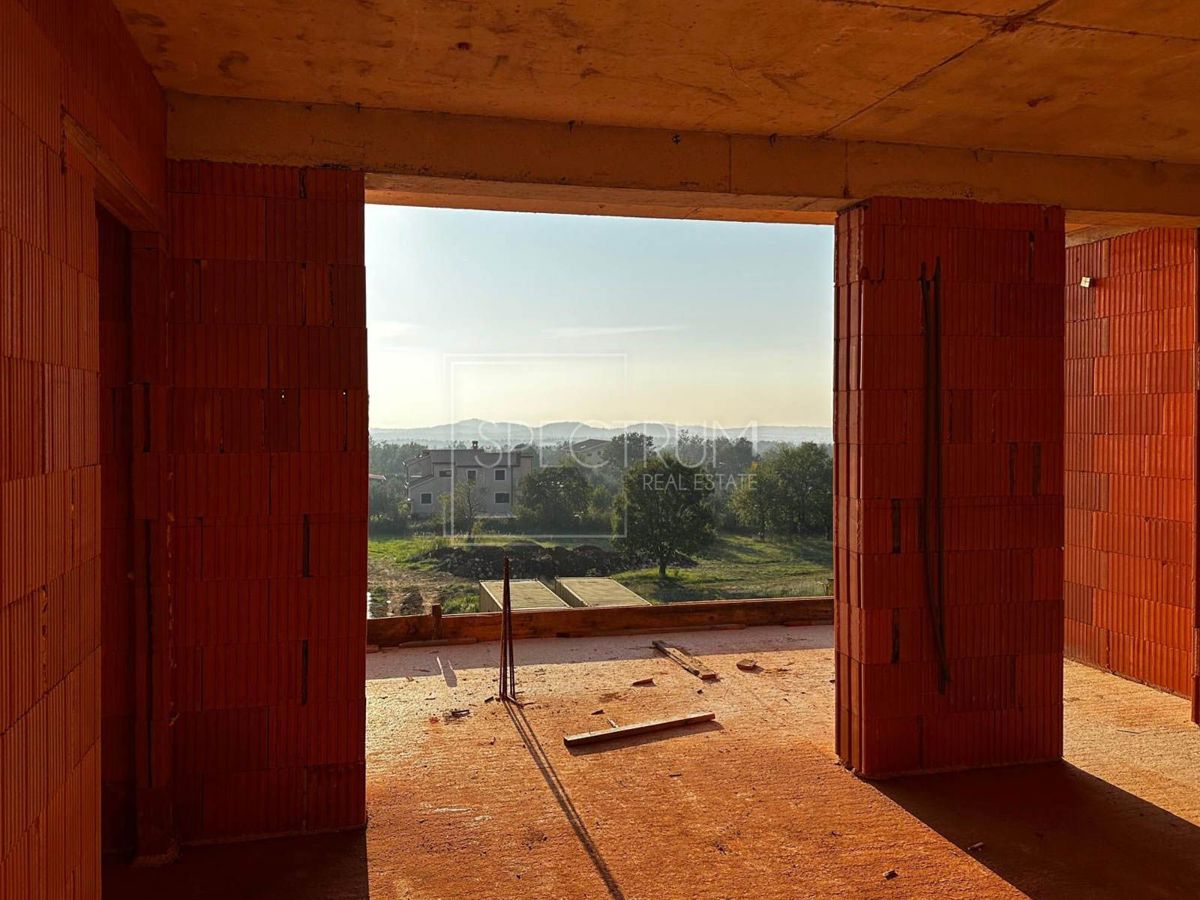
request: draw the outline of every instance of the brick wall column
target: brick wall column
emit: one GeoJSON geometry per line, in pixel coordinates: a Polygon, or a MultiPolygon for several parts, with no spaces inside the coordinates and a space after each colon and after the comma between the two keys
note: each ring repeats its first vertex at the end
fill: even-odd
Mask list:
{"type": "Polygon", "coordinates": [[[1061,754],[1062,694],[1062,499],[1064,222],[1061,210],[1030,206],[875,198],[841,214],[838,218],[835,407],[837,749],[844,764],[867,777],[1058,758],[1061,754]]]}
{"type": "MultiPolygon", "coordinates": [[[[102,761],[107,767],[109,748],[101,749],[102,671],[101,606],[107,599],[102,581],[102,446],[100,428],[103,398],[97,200],[107,187],[63,127],[66,113],[119,170],[123,185],[156,211],[161,205],[166,113],[161,90],[113,4],[105,0],[41,3],[0,0],[0,329],[0,817],[0,897],[96,897],[100,894],[102,761]]],[[[108,780],[128,783],[129,769],[108,780]]],[[[131,709],[120,711],[128,727],[131,709]]]]}
{"type": "Polygon", "coordinates": [[[172,644],[178,666],[173,748],[175,821],[183,842],[358,827],[365,823],[365,632],[367,485],[367,426],[363,176],[361,172],[172,161],[167,167],[170,214],[169,306],[170,400],[160,416],[173,463],[170,539],[174,605],[172,644]]]}
{"type": "Polygon", "coordinates": [[[1197,235],[1194,229],[1149,229],[1068,248],[1066,262],[1065,652],[1068,657],[1192,699],[1195,690],[1196,544],[1195,470],[1197,235]]]}

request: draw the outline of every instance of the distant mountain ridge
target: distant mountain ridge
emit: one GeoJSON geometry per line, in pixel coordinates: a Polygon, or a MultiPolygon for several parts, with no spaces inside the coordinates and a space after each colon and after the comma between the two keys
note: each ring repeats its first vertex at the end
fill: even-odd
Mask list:
{"type": "Polygon", "coordinates": [[[618,427],[595,426],[573,421],[555,422],[533,427],[517,423],[487,421],[475,418],[449,424],[409,428],[371,428],[370,433],[375,440],[399,443],[411,442],[450,447],[454,442],[469,445],[473,440],[486,447],[510,447],[517,444],[558,444],[564,441],[576,442],[591,439],[608,439],[630,431],[650,434],[658,445],[673,443],[677,433],[684,432],[709,436],[723,434],[733,440],[743,436],[757,444],[816,442],[826,444],[832,443],[832,428],[819,426],[767,425],[726,426],[676,425],[664,423],[639,423],[618,427]]]}

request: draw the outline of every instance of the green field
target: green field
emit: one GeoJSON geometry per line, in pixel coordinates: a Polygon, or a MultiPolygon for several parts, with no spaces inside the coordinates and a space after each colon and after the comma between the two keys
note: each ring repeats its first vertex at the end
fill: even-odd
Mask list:
{"type": "MultiPolygon", "coordinates": [[[[821,595],[829,592],[832,560],[831,542],[820,539],[764,540],[742,535],[725,534],[718,537],[706,550],[694,556],[697,566],[668,569],[668,577],[660,581],[656,567],[617,573],[612,577],[647,599],[659,603],[688,600],[821,595]]],[[[369,588],[375,597],[387,596],[393,614],[418,613],[439,601],[445,613],[476,611],[478,582],[435,569],[432,561],[419,557],[447,539],[426,532],[399,537],[371,537],[368,547],[369,588]]],[[[496,544],[530,540],[523,535],[482,535],[476,542],[496,544]]],[[[608,544],[604,539],[567,539],[539,544],[608,544]]]]}
{"type": "Polygon", "coordinates": [[[832,546],[829,541],[813,539],[787,541],[763,540],[741,535],[722,535],[704,552],[695,556],[696,567],[668,569],[668,578],[660,581],[657,568],[653,567],[616,574],[614,578],[645,598],[658,602],[697,600],[822,595],[829,592],[828,580],[832,578],[832,546]]]}

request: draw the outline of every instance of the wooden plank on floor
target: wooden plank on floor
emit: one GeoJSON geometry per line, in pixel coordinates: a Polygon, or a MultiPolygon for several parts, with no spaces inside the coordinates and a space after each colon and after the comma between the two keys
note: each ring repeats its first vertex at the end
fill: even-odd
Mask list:
{"type": "Polygon", "coordinates": [[[570,748],[589,745],[622,738],[656,732],[715,720],[715,712],[698,712],[679,717],[650,721],[637,724],[573,735],[563,736],[564,745],[570,748]]]}
{"type": "Polygon", "coordinates": [[[717,673],[707,668],[702,661],[679,648],[660,640],[654,640],[651,645],[656,649],[671,659],[687,671],[704,681],[714,681],[718,679],[717,673]]]}

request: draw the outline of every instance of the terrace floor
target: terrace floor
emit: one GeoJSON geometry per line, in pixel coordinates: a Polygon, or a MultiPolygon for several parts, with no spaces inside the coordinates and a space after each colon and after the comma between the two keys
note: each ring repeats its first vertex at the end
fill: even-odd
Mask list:
{"type": "Polygon", "coordinates": [[[516,645],[524,710],[484,701],[495,691],[497,644],[382,651],[368,656],[368,830],[359,833],[186,849],[177,865],[156,869],[106,868],[107,898],[434,898],[1001,897],[1179,897],[1200,895],[1200,730],[1188,723],[1188,702],[1078,665],[1066,664],[1066,762],[867,783],[839,767],[833,755],[831,628],[769,627],[662,635],[519,641],[516,645]],[[716,722],[575,751],[563,747],[562,735],[702,710],[716,712],[716,722]],[[649,648],[655,636],[683,646],[721,674],[718,683],[703,683],[649,648]],[[761,670],[741,672],[735,663],[750,656],[761,670]]]}

